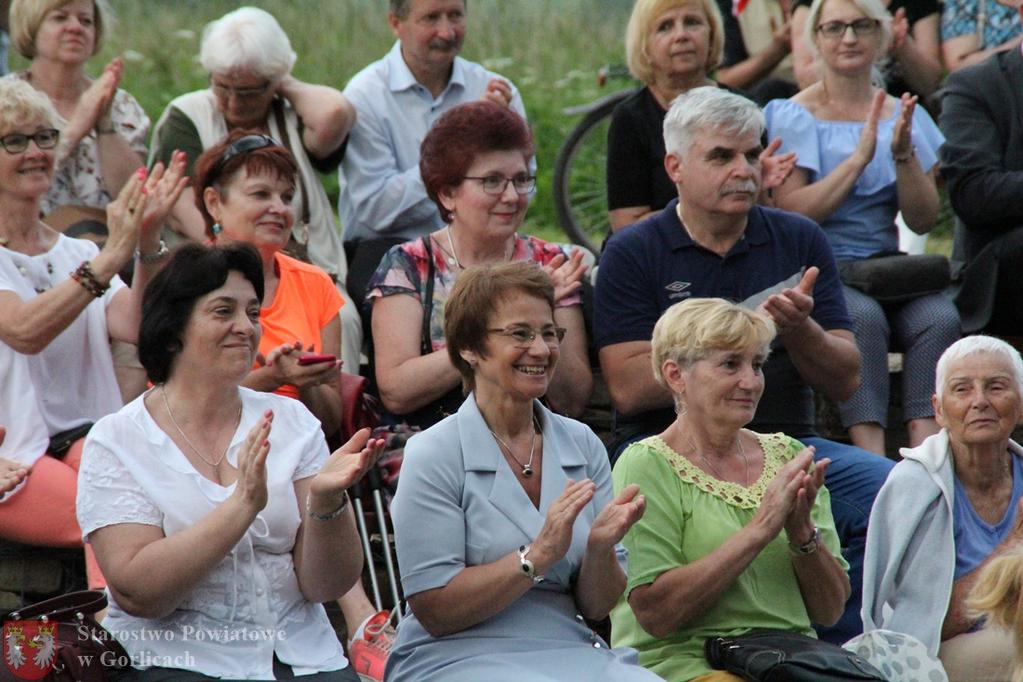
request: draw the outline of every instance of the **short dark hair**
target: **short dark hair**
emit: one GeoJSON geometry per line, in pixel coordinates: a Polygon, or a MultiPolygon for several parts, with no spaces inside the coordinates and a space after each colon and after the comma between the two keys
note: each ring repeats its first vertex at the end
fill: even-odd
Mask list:
{"type": "Polygon", "coordinates": [[[442,191],[459,186],[478,155],[495,151],[521,151],[528,164],[534,153],[533,139],[526,121],[518,114],[510,109],[488,101],[474,101],[453,107],[438,118],[423,140],[420,155],[420,172],[428,195],[436,203],[443,221],[450,222],[452,215],[439,200],[442,191]]]}
{"type": "Polygon", "coordinates": [[[203,195],[207,187],[214,186],[222,196],[226,196],[225,186],[240,169],[244,168],[250,173],[272,173],[296,186],[299,168],[290,151],[282,145],[277,144],[234,155],[222,164],[221,160],[235,141],[251,135],[262,135],[258,130],[235,129],[215,145],[203,152],[196,161],[193,170],[193,185],[196,205],[206,224],[208,236],[213,237],[211,229],[215,222],[207,209],[203,195]]]}
{"type": "Polygon", "coordinates": [[[165,267],[149,282],[144,292],[142,304],[142,315],[138,339],[138,357],[153,384],[163,383],[169,378],[174,360],[183,347],[182,335],[199,298],[224,285],[231,271],[237,271],[252,284],[261,302],[264,294],[262,262],[256,250],[247,244],[239,243],[221,247],[209,247],[189,242],[177,248],[165,267]]]}
{"type": "Polygon", "coordinates": [[[550,278],[537,263],[528,260],[468,268],[460,274],[444,307],[444,330],[446,346],[450,360],[460,373],[463,381],[463,389],[466,393],[474,389],[474,369],[459,355],[462,350],[472,351],[484,358],[490,320],[498,306],[512,294],[542,299],[548,303],[553,314],[555,307],[554,288],[550,278]]]}

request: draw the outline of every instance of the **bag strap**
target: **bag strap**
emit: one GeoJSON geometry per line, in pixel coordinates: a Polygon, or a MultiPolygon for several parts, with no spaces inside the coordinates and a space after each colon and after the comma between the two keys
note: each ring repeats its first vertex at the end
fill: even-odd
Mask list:
{"type": "Polygon", "coordinates": [[[70,616],[91,615],[107,607],[108,601],[105,593],[97,590],[85,590],[64,594],[23,608],[9,613],[5,620],[18,620],[44,618],[51,620],[61,620],[70,616]]]}
{"type": "MultiPolygon", "coordinates": [[[[282,144],[291,152],[292,148],[283,110],[283,104],[281,98],[275,98],[272,106],[282,144]]],[[[310,223],[310,200],[302,172],[298,171],[297,176],[303,199],[302,222],[307,225],[310,223]]]]}
{"type": "Polygon", "coordinates": [[[432,341],[430,337],[431,319],[433,304],[435,269],[434,257],[431,242],[431,235],[424,235],[422,239],[428,262],[428,269],[423,300],[424,314],[421,333],[421,355],[427,355],[432,352],[432,341]]]}

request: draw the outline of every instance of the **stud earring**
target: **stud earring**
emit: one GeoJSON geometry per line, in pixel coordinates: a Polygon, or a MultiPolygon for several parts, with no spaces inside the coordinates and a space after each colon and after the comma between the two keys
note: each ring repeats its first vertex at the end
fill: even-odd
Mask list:
{"type": "Polygon", "coordinates": [[[211,231],[214,238],[218,236],[222,230],[222,229],[219,223],[214,223],[211,228],[211,231]]]}

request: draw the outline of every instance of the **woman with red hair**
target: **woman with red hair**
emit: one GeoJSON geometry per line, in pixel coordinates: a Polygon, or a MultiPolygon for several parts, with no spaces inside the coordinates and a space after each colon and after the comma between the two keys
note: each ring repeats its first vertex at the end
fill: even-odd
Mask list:
{"type": "Polygon", "coordinates": [[[394,247],[385,256],[367,287],[367,305],[371,305],[377,386],[386,409],[408,423],[425,428],[454,412],[463,401],[460,375],[448,357],[443,331],[445,302],[459,274],[467,267],[509,261],[534,261],[554,278],[556,300],[555,323],[567,330],[561,349],[560,367],[545,398],[554,410],[573,416],[582,414],[592,386],[579,289],[585,269],[580,251],[568,258],[558,246],[519,232],[536,182],[529,165],[534,153],[533,139],[525,121],[517,113],[488,102],[471,102],[453,108],[440,117],[422,142],[420,170],[428,195],[436,203],[447,226],[429,235],[394,247]]]}

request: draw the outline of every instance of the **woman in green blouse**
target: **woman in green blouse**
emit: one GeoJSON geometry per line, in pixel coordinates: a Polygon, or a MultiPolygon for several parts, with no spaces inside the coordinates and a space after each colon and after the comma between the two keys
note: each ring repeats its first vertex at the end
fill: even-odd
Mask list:
{"type": "Polygon", "coordinates": [[[637,482],[647,498],[646,515],[631,528],[623,541],[629,552],[628,584],[624,596],[612,613],[613,645],[636,647],[642,664],[671,682],[740,680],[730,674],[712,670],[703,655],[704,639],[717,635],[733,636],[761,627],[813,634],[811,624],[831,625],[840,615],[851,590],[823,481],[829,459],[812,466],[812,449],[782,434],[757,434],[743,428],[753,417],[764,388],[762,368],[776,330],[768,317],[720,299],[689,299],[669,308],[655,326],[651,345],[654,376],[674,397],[678,418],[662,433],[629,446],[612,472],[616,490],[637,482]]]}

